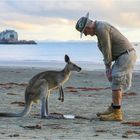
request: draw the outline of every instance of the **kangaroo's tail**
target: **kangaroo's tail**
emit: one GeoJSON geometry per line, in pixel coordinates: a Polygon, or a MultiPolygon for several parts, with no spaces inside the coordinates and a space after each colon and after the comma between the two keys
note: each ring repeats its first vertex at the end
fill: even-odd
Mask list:
{"type": "Polygon", "coordinates": [[[24,110],[20,113],[0,113],[0,117],[21,117],[28,114],[30,111],[32,103],[33,102],[29,101],[27,102],[26,102],[24,110]]]}

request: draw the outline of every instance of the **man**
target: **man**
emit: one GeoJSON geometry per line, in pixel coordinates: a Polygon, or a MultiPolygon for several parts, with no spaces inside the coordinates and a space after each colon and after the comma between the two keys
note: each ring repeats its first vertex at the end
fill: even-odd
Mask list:
{"type": "Polygon", "coordinates": [[[111,84],[112,94],[112,102],[108,109],[106,111],[99,113],[97,113],[97,116],[101,119],[99,120],[108,121],[122,121],[123,119],[123,113],[121,108],[122,100],[122,94],[123,92],[131,87],[132,73],[136,59],[136,54],[134,49],[131,44],[127,39],[127,38],[122,35],[116,28],[109,24],[105,22],[99,21],[93,21],[88,18],[89,16],[89,12],[85,17],[81,17],[77,22],[76,24],[76,28],[80,33],[81,31],[81,38],[83,33],[86,37],[88,35],[92,36],[96,35],[98,40],[98,47],[102,53],[103,55],[106,72],[106,75],[108,79],[111,84]],[[112,64],[113,60],[114,62],[113,66],[112,64]]]}

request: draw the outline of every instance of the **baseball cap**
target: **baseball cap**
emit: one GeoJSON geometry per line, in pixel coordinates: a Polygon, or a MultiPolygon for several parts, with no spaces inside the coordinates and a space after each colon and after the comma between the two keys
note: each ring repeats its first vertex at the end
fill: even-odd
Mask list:
{"type": "Polygon", "coordinates": [[[82,35],[86,26],[88,22],[89,14],[89,12],[88,12],[85,17],[81,17],[77,22],[75,27],[80,33],[81,31],[80,38],[82,38],[82,35]]]}

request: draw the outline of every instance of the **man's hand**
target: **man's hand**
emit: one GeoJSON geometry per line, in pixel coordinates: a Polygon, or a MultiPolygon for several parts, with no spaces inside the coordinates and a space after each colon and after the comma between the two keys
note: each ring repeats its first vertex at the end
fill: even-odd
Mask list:
{"type": "Polygon", "coordinates": [[[111,68],[107,68],[106,71],[106,75],[110,83],[112,80],[112,69],[111,68]]]}

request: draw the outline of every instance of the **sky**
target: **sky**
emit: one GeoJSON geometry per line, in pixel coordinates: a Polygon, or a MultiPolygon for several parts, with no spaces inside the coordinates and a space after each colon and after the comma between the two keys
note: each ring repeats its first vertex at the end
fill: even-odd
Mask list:
{"type": "MultiPolygon", "coordinates": [[[[17,31],[20,40],[24,39],[29,40],[43,41],[50,40],[68,41],[71,40],[80,40],[80,34],[76,31],[75,26],[76,23],[79,18],[86,15],[88,11],[90,15],[89,17],[93,20],[98,20],[105,21],[113,25],[117,28],[132,42],[140,42],[140,0],[0,0],[0,32],[7,29],[11,29],[17,31]]],[[[96,37],[87,36],[82,38],[82,40],[95,40],[96,42],[96,37]]]]}

